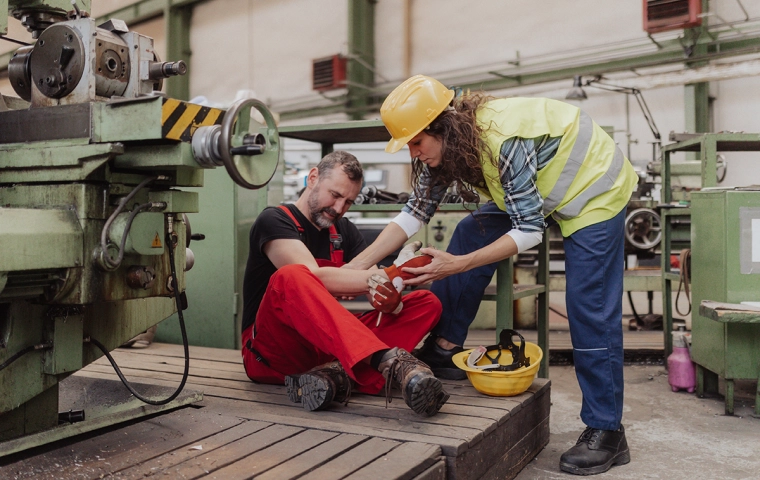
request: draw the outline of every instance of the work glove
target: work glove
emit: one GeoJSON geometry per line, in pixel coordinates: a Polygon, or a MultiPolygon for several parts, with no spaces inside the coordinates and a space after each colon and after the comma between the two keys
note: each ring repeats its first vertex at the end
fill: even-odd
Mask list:
{"type": "Polygon", "coordinates": [[[417,255],[418,250],[422,247],[422,241],[415,241],[404,246],[397,257],[392,266],[383,269],[393,284],[399,290],[403,288],[403,280],[411,279],[417,276],[407,272],[403,272],[401,268],[417,268],[427,265],[432,262],[433,257],[429,255],[423,254],[417,255]]]}
{"type": "Polygon", "coordinates": [[[387,280],[382,276],[378,274],[373,274],[368,280],[370,302],[375,309],[382,313],[398,314],[403,309],[403,304],[401,301],[401,291],[394,286],[391,281],[387,280]]]}

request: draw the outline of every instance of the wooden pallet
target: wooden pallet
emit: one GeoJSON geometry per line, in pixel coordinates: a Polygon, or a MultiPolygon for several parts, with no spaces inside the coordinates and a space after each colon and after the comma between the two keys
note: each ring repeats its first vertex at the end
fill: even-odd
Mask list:
{"type": "MultiPolygon", "coordinates": [[[[244,373],[239,352],[191,346],[191,369],[186,388],[202,391],[205,399],[198,406],[177,410],[126,425],[115,427],[2,460],[0,478],[100,478],[111,475],[126,479],[158,475],[164,478],[287,478],[448,479],[513,478],[549,441],[550,382],[538,378],[527,392],[516,397],[494,398],[477,393],[467,381],[444,383],[452,397],[436,417],[416,416],[404,403],[398,391],[387,408],[384,397],[355,394],[347,406],[337,404],[324,412],[308,412],[289,402],[284,386],[253,384],[244,373]]],[[[116,350],[113,356],[131,382],[176,387],[183,369],[182,347],[174,345],[155,344],[145,350],[116,350]]],[[[111,366],[101,359],[75,375],[94,381],[117,381],[111,366]]]]}

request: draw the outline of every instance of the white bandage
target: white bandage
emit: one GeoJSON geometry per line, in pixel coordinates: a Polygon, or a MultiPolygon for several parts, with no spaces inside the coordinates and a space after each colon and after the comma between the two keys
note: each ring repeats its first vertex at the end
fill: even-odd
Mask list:
{"type": "Polygon", "coordinates": [[[539,244],[543,238],[543,232],[525,232],[515,229],[513,229],[505,234],[508,235],[515,241],[518,249],[518,253],[521,253],[539,244]]]}
{"type": "Polygon", "coordinates": [[[406,233],[408,238],[409,238],[419,231],[423,227],[423,222],[416,218],[410,214],[402,211],[391,221],[401,227],[404,232],[406,233]]]}

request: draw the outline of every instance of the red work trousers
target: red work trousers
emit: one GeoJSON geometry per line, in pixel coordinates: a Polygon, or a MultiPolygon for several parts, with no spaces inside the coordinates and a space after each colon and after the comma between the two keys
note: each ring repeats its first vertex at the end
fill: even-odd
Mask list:
{"type": "Polygon", "coordinates": [[[375,326],[379,312],[375,311],[354,315],[341,305],[327,290],[322,282],[304,265],[289,265],[279,269],[271,278],[256,317],[256,338],[251,338],[252,326],[242,333],[242,354],[247,375],[254,381],[264,383],[283,384],[286,375],[303,373],[314,367],[338,359],[346,371],[357,383],[359,392],[374,394],[381,392],[385,382],[382,375],[362,360],[381,350],[398,346],[410,352],[436,324],[441,314],[441,303],[430,291],[415,291],[403,297],[404,309],[397,315],[383,314],[380,326],[375,326]],[[254,353],[246,347],[249,340],[254,353]]]}

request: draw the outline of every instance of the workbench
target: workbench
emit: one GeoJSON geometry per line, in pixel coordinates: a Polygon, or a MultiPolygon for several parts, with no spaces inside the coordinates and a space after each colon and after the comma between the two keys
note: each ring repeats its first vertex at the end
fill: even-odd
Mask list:
{"type": "MultiPolygon", "coordinates": [[[[755,352],[760,351],[760,308],[739,304],[721,303],[703,299],[699,308],[699,314],[716,322],[723,327],[733,325],[748,334],[743,337],[744,345],[755,352]]],[[[740,352],[736,351],[732,353],[726,352],[726,356],[732,355],[732,359],[723,359],[727,363],[740,363],[739,368],[746,372],[754,371],[758,380],[757,391],[755,399],[755,416],[760,416],[760,362],[749,352],[740,352]]],[[[725,378],[725,411],[727,415],[734,415],[734,378],[725,378]]],[[[705,379],[705,368],[697,363],[697,395],[703,397],[706,390],[705,379]]]]}
{"type": "Polygon", "coordinates": [[[701,188],[708,188],[717,186],[718,152],[743,151],[760,151],[760,134],[738,133],[705,133],[691,136],[683,140],[662,147],[662,168],[661,172],[662,182],[660,212],[662,228],[661,253],[664,338],[664,353],[666,357],[672,353],[672,338],[670,334],[673,328],[672,283],[680,281],[680,274],[672,270],[670,262],[671,253],[690,248],[690,222],[692,211],[688,201],[674,201],[672,186],[672,155],[679,152],[692,152],[698,154],[700,184],[701,188]]]}

